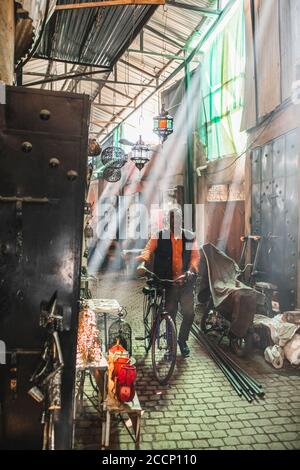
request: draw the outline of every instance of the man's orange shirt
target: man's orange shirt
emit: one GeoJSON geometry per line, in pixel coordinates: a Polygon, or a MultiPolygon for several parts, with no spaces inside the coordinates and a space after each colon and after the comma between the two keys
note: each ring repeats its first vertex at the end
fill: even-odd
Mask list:
{"type": "MultiPolygon", "coordinates": [[[[175,238],[173,234],[171,234],[172,252],[172,267],[173,279],[175,279],[183,274],[184,274],[183,269],[182,252],[183,246],[183,242],[182,238],[175,238]]],[[[156,238],[151,238],[148,242],[141,255],[137,257],[137,261],[143,261],[147,263],[150,261],[153,254],[157,247],[158,239],[156,238]]],[[[191,252],[191,257],[189,269],[194,272],[198,272],[199,268],[200,256],[196,240],[195,239],[191,252]]]]}

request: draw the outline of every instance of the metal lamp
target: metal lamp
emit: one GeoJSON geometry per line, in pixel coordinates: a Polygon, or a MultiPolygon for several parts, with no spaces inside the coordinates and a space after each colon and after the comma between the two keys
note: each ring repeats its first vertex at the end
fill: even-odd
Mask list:
{"type": "Polygon", "coordinates": [[[150,158],[149,154],[150,150],[149,146],[144,143],[141,136],[140,136],[138,141],[137,142],[132,148],[132,152],[131,161],[133,161],[138,169],[141,171],[145,165],[149,162],[150,158]]]}
{"type": "Polygon", "coordinates": [[[88,141],[88,156],[93,157],[98,157],[101,153],[101,147],[99,143],[98,143],[96,139],[90,138],[88,141]]]}
{"type": "Polygon", "coordinates": [[[88,154],[89,160],[88,158],[89,163],[93,166],[97,166],[97,158],[101,153],[101,147],[97,140],[95,139],[90,138],[88,141],[88,154]]]}
{"type": "Polygon", "coordinates": [[[163,104],[160,114],[153,119],[153,130],[160,138],[163,143],[166,140],[168,136],[169,135],[173,133],[173,117],[168,114],[168,111],[166,111],[163,104]]]}

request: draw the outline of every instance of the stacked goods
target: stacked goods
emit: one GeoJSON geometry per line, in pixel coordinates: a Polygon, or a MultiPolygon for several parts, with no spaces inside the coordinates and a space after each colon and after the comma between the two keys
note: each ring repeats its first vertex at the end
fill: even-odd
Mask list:
{"type": "Polygon", "coordinates": [[[285,322],[294,324],[299,326],[300,328],[300,311],[298,310],[296,311],[291,311],[285,312],[282,316],[282,321],[285,322]]]}
{"type": "Polygon", "coordinates": [[[255,333],[259,338],[268,336],[268,341],[262,343],[260,340],[259,344],[264,350],[264,356],[267,362],[271,364],[274,368],[279,369],[283,367],[286,360],[295,367],[300,365],[300,311],[289,311],[271,318],[256,314],[254,322],[255,333]]]}
{"type": "Polygon", "coordinates": [[[99,367],[102,356],[102,354],[99,336],[99,332],[96,323],[96,319],[95,314],[90,308],[86,306],[80,311],[79,316],[78,334],[77,345],[77,368],[94,367],[99,367]]]}
{"type": "Polygon", "coordinates": [[[135,390],[136,370],[135,366],[131,364],[129,354],[121,344],[119,338],[115,344],[109,350],[109,371],[108,373],[109,377],[108,390],[109,396],[116,399],[122,403],[131,402],[135,395],[135,390]]]}

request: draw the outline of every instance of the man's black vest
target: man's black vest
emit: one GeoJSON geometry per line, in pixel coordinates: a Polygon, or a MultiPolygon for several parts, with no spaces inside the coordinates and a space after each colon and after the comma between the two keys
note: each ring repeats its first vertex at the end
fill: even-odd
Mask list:
{"type": "MultiPolygon", "coordinates": [[[[172,245],[171,238],[164,238],[162,230],[158,235],[157,249],[154,252],[153,270],[156,275],[160,278],[165,279],[173,279],[172,266],[172,245]]],[[[189,269],[191,257],[191,250],[188,250],[186,246],[189,243],[193,243],[195,237],[193,233],[187,230],[182,229],[182,250],[183,272],[188,271],[189,269]]]]}

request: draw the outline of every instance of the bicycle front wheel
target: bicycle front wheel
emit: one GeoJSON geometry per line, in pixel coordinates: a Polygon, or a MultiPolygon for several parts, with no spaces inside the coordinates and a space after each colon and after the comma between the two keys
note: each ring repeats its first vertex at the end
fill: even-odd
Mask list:
{"type": "Polygon", "coordinates": [[[167,384],[173,374],[176,362],[177,346],[177,335],[175,323],[169,315],[164,315],[158,318],[154,326],[152,340],[152,363],[155,376],[158,382],[162,385],[167,384]]]}

